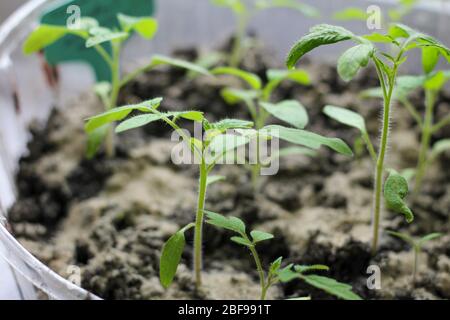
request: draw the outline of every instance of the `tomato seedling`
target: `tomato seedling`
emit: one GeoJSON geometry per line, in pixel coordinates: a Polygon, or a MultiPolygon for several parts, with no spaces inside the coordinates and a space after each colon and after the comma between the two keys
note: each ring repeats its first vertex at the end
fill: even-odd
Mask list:
{"type": "Polygon", "coordinates": [[[249,23],[255,14],[263,10],[275,8],[286,8],[298,11],[304,15],[310,17],[316,17],[319,15],[319,11],[313,7],[295,0],[252,0],[248,1],[244,0],[210,0],[212,4],[222,7],[225,7],[231,10],[236,18],[237,23],[236,34],[229,58],[228,65],[231,67],[238,67],[241,61],[243,46],[243,42],[245,39],[249,23]]]}
{"type": "MultiPolygon", "coordinates": [[[[158,29],[158,22],[152,17],[135,17],[119,14],[117,18],[120,26],[118,30],[100,26],[96,19],[88,17],[82,17],[79,28],[75,29],[64,26],[43,24],[38,26],[29,36],[24,43],[23,50],[26,55],[41,51],[67,35],[74,35],[85,40],[86,49],[94,49],[102,57],[109,67],[112,75],[111,82],[101,82],[96,85],[95,90],[104,105],[105,110],[111,110],[117,106],[120,89],[141,74],[162,65],[169,65],[208,75],[208,71],[201,67],[188,62],[159,55],[155,55],[150,58],[150,63],[124,76],[121,75],[121,66],[120,61],[125,41],[135,32],[148,41],[154,37],[158,29]]],[[[102,143],[106,140],[105,146],[107,157],[113,157],[115,153],[115,145],[113,137],[113,124],[108,124],[93,131],[88,131],[87,157],[92,158],[97,152],[102,143]]]]}
{"type": "MultiPolygon", "coordinates": [[[[402,24],[395,24],[391,26],[387,34],[374,33],[368,35],[358,36],[343,27],[322,24],[311,28],[310,32],[299,40],[293,47],[288,55],[286,63],[289,68],[293,68],[296,64],[305,54],[322,45],[329,45],[350,40],[357,44],[345,51],[338,61],[337,69],[340,76],[344,81],[349,81],[354,78],[360,69],[367,66],[371,60],[374,63],[380,83],[384,102],[381,133],[378,154],[376,161],[373,214],[373,229],[372,254],[376,253],[378,246],[383,186],[385,173],[385,160],[388,146],[391,117],[391,106],[399,68],[407,59],[409,51],[415,48],[426,50],[434,49],[437,54],[450,60],[450,50],[436,39],[402,24]],[[387,43],[396,48],[394,56],[386,52],[376,46],[377,43],[387,43]]],[[[396,176],[396,180],[403,182],[395,192],[403,199],[405,197],[403,180],[396,176]]],[[[411,217],[407,215],[408,222],[411,217]]]]}
{"type": "Polygon", "coordinates": [[[261,293],[260,299],[265,301],[267,293],[270,288],[278,283],[287,283],[296,280],[301,280],[312,286],[329,293],[340,298],[348,300],[362,300],[359,296],[353,292],[351,286],[340,282],[328,277],[311,274],[310,273],[316,271],[328,271],[329,267],[322,265],[298,265],[290,264],[282,268],[282,257],[275,260],[270,266],[267,272],[264,270],[262,262],[256,249],[257,245],[264,241],[270,240],[274,238],[272,234],[258,230],[254,230],[249,233],[245,224],[242,220],[236,217],[228,217],[209,211],[205,211],[207,218],[207,223],[220,228],[234,232],[238,235],[231,237],[231,240],[237,244],[245,247],[249,250],[255,262],[256,268],[260,279],[261,293]]]}

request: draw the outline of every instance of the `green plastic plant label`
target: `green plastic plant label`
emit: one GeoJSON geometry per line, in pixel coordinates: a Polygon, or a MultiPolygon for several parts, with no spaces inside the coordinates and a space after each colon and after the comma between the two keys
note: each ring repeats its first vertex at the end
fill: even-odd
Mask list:
{"type": "MultiPolygon", "coordinates": [[[[100,25],[111,28],[119,27],[116,14],[121,13],[132,16],[151,16],[154,12],[155,7],[154,0],[71,0],[50,10],[43,15],[41,19],[41,24],[65,25],[78,17],[92,17],[99,21],[100,25]]],[[[111,77],[110,70],[105,62],[97,52],[93,49],[87,49],[83,40],[73,35],[68,35],[55,43],[44,50],[46,60],[51,65],[56,65],[63,62],[74,61],[83,61],[90,65],[94,70],[98,81],[110,81],[111,77]]],[[[110,45],[106,44],[104,49],[111,50],[110,45]]]]}

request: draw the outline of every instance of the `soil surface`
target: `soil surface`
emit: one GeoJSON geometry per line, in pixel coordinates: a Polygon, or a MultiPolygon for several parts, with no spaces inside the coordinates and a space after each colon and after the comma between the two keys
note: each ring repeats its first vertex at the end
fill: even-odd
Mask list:
{"type": "MultiPolygon", "coordinates": [[[[84,159],[85,143],[83,119],[101,112],[100,101],[91,94],[87,94],[65,107],[72,112],[54,111],[45,128],[37,125],[31,128],[34,137],[29,145],[30,153],[22,159],[17,177],[18,200],[10,211],[10,220],[14,234],[28,250],[62,276],[69,277],[75,265],[81,269],[82,287],[106,299],[258,299],[259,284],[252,258],[246,250],[229,241],[230,234],[206,224],[204,232],[204,291],[195,294],[192,273],[192,233],[188,232],[187,247],[174,284],[168,291],[159,284],[158,273],[159,256],[163,244],[174,232],[194,219],[198,173],[195,166],[175,166],[170,159],[172,145],[169,127],[156,124],[117,136],[117,157],[108,160],[102,153],[92,160],[84,159]]],[[[258,249],[266,266],[277,257],[283,256],[286,262],[302,264],[327,264],[332,270],[323,274],[353,285],[355,291],[365,299],[450,299],[450,236],[449,232],[450,190],[449,152],[431,166],[421,194],[415,198],[408,198],[416,217],[415,223],[408,225],[401,216],[385,211],[383,219],[383,229],[407,232],[417,237],[432,232],[441,232],[445,236],[426,245],[420,258],[420,267],[416,283],[411,282],[413,254],[410,246],[383,233],[379,253],[373,258],[369,251],[373,176],[373,165],[366,152],[352,159],[334,153],[324,148],[315,157],[293,156],[282,159],[278,175],[264,178],[261,192],[255,196],[252,191],[248,172],[240,166],[221,166],[216,173],[226,176],[226,180],[208,188],[207,206],[209,210],[242,218],[249,226],[274,233],[277,239],[265,243],[258,249]],[[367,289],[367,267],[375,264],[381,268],[381,290],[367,289]]],[[[297,99],[307,108],[311,120],[307,129],[325,135],[343,138],[351,147],[358,135],[356,131],[342,126],[322,115],[322,108],[328,104],[348,107],[364,115],[375,146],[379,128],[380,100],[360,100],[358,94],[362,89],[377,86],[374,70],[368,69],[361,72],[357,79],[347,84],[340,80],[333,66],[307,62],[301,65],[311,73],[313,86],[303,87],[287,82],[278,89],[274,100],[297,99]]],[[[244,106],[227,107],[219,93],[224,85],[242,86],[241,82],[228,78],[188,77],[182,70],[164,69],[140,77],[125,89],[121,96],[121,103],[132,103],[160,96],[165,99],[161,108],[166,110],[195,109],[204,111],[211,120],[233,117],[249,118],[244,106]]],[[[407,112],[400,106],[394,105],[388,166],[399,170],[415,166],[419,144],[419,130],[407,112]]],[[[314,299],[335,299],[298,281],[274,287],[269,293],[270,300],[310,295],[314,299]]],[[[244,67],[264,78],[266,69],[276,67],[270,54],[259,55],[255,50],[249,52],[243,62],[244,67]]],[[[450,112],[450,94],[444,93],[438,101],[437,119],[450,112]]],[[[194,50],[176,52],[177,56],[192,60],[198,55],[194,50]]],[[[423,111],[423,93],[417,93],[412,100],[419,110],[423,111]]],[[[433,139],[450,137],[450,127],[438,133],[433,139]]]]}

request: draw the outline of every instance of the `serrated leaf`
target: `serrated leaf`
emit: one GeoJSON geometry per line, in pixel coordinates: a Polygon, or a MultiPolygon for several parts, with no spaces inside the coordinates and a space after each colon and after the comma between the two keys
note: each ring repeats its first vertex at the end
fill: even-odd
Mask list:
{"type": "Polygon", "coordinates": [[[324,291],[337,297],[341,298],[345,300],[363,300],[360,296],[356,294],[352,291],[352,286],[339,282],[334,279],[322,276],[314,275],[303,275],[302,278],[306,283],[324,291]]]}
{"type": "Polygon", "coordinates": [[[319,135],[308,131],[283,127],[281,126],[273,125],[264,127],[262,131],[267,135],[276,137],[282,140],[307,147],[313,149],[317,150],[324,145],[339,153],[349,156],[353,156],[353,152],[345,142],[338,138],[330,138],[319,135]]]}
{"type": "Polygon", "coordinates": [[[217,213],[211,212],[212,211],[203,210],[206,215],[208,220],[206,222],[209,224],[235,232],[241,234],[245,234],[246,228],[244,223],[241,219],[234,217],[226,217],[217,213]]]}
{"type": "Polygon", "coordinates": [[[339,58],[338,63],[338,72],[341,78],[345,81],[349,81],[353,79],[356,75],[360,69],[367,66],[372,56],[374,51],[374,47],[370,44],[359,44],[345,51],[343,55],[339,58]]]}
{"type": "Polygon", "coordinates": [[[271,234],[266,232],[255,230],[253,231],[251,231],[250,235],[251,235],[253,242],[256,243],[263,241],[269,240],[274,238],[274,235],[271,234]]]}
{"type": "Polygon", "coordinates": [[[176,273],[179,263],[180,263],[185,244],[185,237],[183,232],[179,231],[172,236],[164,245],[162,251],[160,261],[160,282],[164,288],[168,288],[172,283],[176,273]]]}
{"type": "Polygon", "coordinates": [[[137,128],[144,126],[148,124],[162,119],[163,115],[153,114],[145,114],[143,115],[138,115],[124,121],[117,126],[115,130],[116,133],[120,133],[137,128]]]}
{"type": "Polygon", "coordinates": [[[320,46],[325,45],[332,44],[343,41],[351,39],[355,36],[353,33],[341,27],[324,24],[320,24],[310,29],[310,32],[299,40],[293,47],[290,51],[286,60],[286,64],[289,69],[293,68],[300,59],[307,53],[320,46]]]}
{"type": "Polygon", "coordinates": [[[103,126],[98,128],[87,134],[87,145],[86,156],[88,159],[92,159],[95,155],[103,142],[110,128],[109,124],[103,126]]]}
{"type": "Polygon", "coordinates": [[[350,7],[343,10],[334,13],[333,18],[337,20],[344,21],[366,21],[369,15],[366,11],[356,7],[350,7]]]}
{"type": "Polygon", "coordinates": [[[68,34],[76,35],[80,37],[85,38],[89,36],[88,32],[84,30],[71,29],[61,26],[42,24],[37,27],[28,37],[25,41],[23,46],[23,50],[24,54],[28,55],[33,53],[38,52],[54,43],[62,38],[68,34]]]}
{"type": "Polygon", "coordinates": [[[384,188],[384,197],[386,201],[387,207],[394,212],[403,214],[407,222],[410,223],[414,220],[414,216],[412,212],[407,205],[404,200],[408,194],[409,190],[408,183],[404,177],[399,174],[394,170],[391,170],[390,174],[386,181],[384,188]]]}
{"type": "Polygon", "coordinates": [[[237,77],[241,79],[247,83],[252,88],[255,90],[260,90],[262,86],[262,82],[260,78],[255,74],[250,73],[236,68],[228,67],[219,67],[212,70],[211,73],[215,75],[228,75],[237,77]]]}
{"type": "Polygon", "coordinates": [[[248,240],[244,238],[235,236],[235,237],[230,238],[230,240],[240,245],[246,246],[247,247],[251,247],[253,244],[248,240]]]}
{"type": "Polygon", "coordinates": [[[178,59],[172,58],[166,56],[160,55],[154,55],[152,58],[151,62],[151,66],[154,67],[161,65],[167,65],[179,68],[185,69],[189,71],[199,73],[205,75],[210,75],[210,72],[206,69],[200,66],[193,63],[178,59]]]}
{"type": "Polygon", "coordinates": [[[325,107],[323,112],[329,117],[341,123],[354,128],[358,129],[362,134],[367,132],[364,118],[356,112],[343,108],[329,105],[325,107]]]}
{"type": "Polygon", "coordinates": [[[134,17],[119,13],[118,16],[118,20],[120,24],[123,31],[127,33],[134,31],[138,33],[141,36],[146,39],[152,39],[156,33],[158,29],[158,23],[156,19],[149,17],[134,17]]]}
{"type": "Polygon", "coordinates": [[[262,102],[260,105],[268,112],[275,117],[290,124],[295,127],[299,129],[303,129],[307,124],[309,120],[308,115],[304,106],[297,101],[293,100],[287,100],[276,104],[262,102]]]}
{"type": "Polygon", "coordinates": [[[151,109],[156,109],[160,104],[163,98],[157,98],[139,104],[131,105],[120,107],[114,108],[106,112],[96,116],[89,118],[85,126],[85,130],[89,133],[102,126],[109,123],[120,121],[124,119],[134,110],[138,110],[142,112],[151,112],[151,109]]]}
{"type": "Polygon", "coordinates": [[[275,275],[278,271],[280,269],[283,258],[281,256],[271,263],[269,270],[269,273],[273,275],[275,275]]]}
{"type": "Polygon", "coordinates": [[[320,265],[316,264],[318,265],[296,265],[294,266],[294,270],[299,273],[305,273],[315,271],[329,271],[329,267],[325,265],[320,265]]]}

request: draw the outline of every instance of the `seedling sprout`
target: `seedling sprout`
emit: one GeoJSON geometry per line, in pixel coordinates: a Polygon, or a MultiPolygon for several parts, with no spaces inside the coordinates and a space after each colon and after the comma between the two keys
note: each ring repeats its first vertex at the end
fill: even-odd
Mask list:
{"type": "Polygon", "coordinates": [[[310,273],[316,271],[328,271],[329,267],[322,265],[309,265],[311,266],[289,264],[282,269],[282,257],[275,260],[270,266],[267,272],[264,269],[256,247],[259,243],[273,239],[273,235],[269,233],[257,230],[253,230],[248,234],[248,229],[243,221],[236,217],[228,217],[209,211],[205,211],[208,219],[206,222],[217,227],[234,232],[238,236],[234,236],[230,239],[237,244],[246,247],[250,252],[254,260],[260,280],[261,292],[260,300],[265,300],[269,289],[277,283],[287,283],[296,280],[304,281],[310,285],[340,298],[348,300],[362,300],[359,296],[352,291],[352,287],[346,284],[338,282],[332,278],[311,274],[310,273]]]}
{"type": "Polygon", "coordinates": [[[414,283],[416,282],[416,278],[419,266],[419,260],[422,249],[424,245],[428,242],[436,239],[442,237],[442,234],[438,233],[432,233],[425,236],[419,239],[416,239],[407,234],[398,232],[388,231],[387,233],[390,235],[400,239],[406,242],[413,248],[414,252],[414,260],[413,265],[412,282],[414,283]]]}
{"type": "MultiPolygon", "coordinates": [[[[385,161],[389,139],[389,133],[391,118],[391,106],[399,68],[406,61],[409,51],[415,48],[426,50],[434,49],[436,54],[444,56],[448,61],[450,57],[450,50],[441,43],[432,37],[412,29],[402,24],[393,24],[387,34],[374,33],[368,35],[358,36],[343,27],[322,24],[311,28],[310,32],[299,40],[291,50],[287,58],[286,63],[289,68],[293,68],[298,61],[307,53],[320,46],[333,44],[349,40],[356,42],[356,46],[349,49],[340,57],[337,68],[340,76],[344,81],[349,81],[354,78],[360,69],[367,66],[371,60],[374,63],[382,90],[384,102],[380,143],[376,163],[373,212],[373,229],[372,254],[376,253],[378,246],[383,186],[386,169],[385,161]],[[393,45],[396,49],[396,53],[392,55],[376,47],[376,43],[387,43],[393,45]]],[[[404,181],[399,176],[395,176],[395,181],[401,184],[393,183],[390,189],[403,200],[405,188],[404,181]]],[[[390,207],[399,209],[411,223],[411,217],[401,204],[393,205],[390,207]]]]}
{"type": "Polygon", "coordinates": [[[319,14],[318,10],[311,6],[296,0],[219,0],[210,0],[212,4],[222,7],[225,7],[231,10],[236,18],[237,24],[236,36],[235,37],[229,58],[228,65],[234,68],[239,66],[242,57],[243,43],[245,39],[248,28],[248,25],[254,15],[261,11],[274,8],[286,8],[298,11],[304,15],[310,17],[317,17],[319,14]]]}
{"type": "MultiPolygon", "coordinates": [[[[124,76],[121,75],[120,59],[125,41],[135,32],[145,39],[150,40],[154,37],[158,29],[158,22],[152,17],[133,17],[122,14],[118,14],[117,18],[120,26],[118,30],[100,26],[96,19],[88,17],[82,17],[79,29],[70,28],[65,26],[43,24],[38,26],[29,36],[24,43],[23,50],[26,55],[41,51],[67,35],[75,35],[85,40],[86,49],[94,49],[102,57],[109,67],[112,75],[111,82],[101,82],[96,85],[95,91],[99,96],[106,111],[117,107],[120,89],[141,74],[162,65],[169,65],[202,74],[209,74],[204,68],[188,62],[159,55],[155,55],[150,59],[150,63],[124,76]],[[107,49],[111,47],[111,54],[107,49]]],[[[113,157],[115,153],[115,147],[112,124],[108,124],[98,128],[94,131],[88,130],[88,140],[87,155],[91,159],[105,140],[105,146],[107,157],[113,157]]]]}

